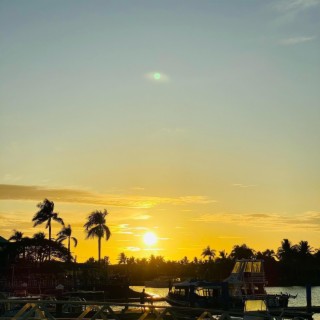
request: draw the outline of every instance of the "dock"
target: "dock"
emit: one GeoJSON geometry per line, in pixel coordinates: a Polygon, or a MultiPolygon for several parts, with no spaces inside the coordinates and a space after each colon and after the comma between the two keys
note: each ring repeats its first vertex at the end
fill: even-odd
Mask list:
{"type": "MultiPolygon", "coordinates": [[[[81,301],[51,300],[3,299],[0,302],[0,320],[24,320],[28,319],[37,320],[54,320],[59,319],[67,320],[71,319],[78,320],[94,320],[98,319],[107,320],[210,320],[227,320],[243,318],[243,311],[239,310],[223,310],[196,308],[165,306],[160,306],[149,303],[142,304],[133,302],[127,303],[123,303],[111,301],[81,301]]],[[[320,313],[320,307],[317,306],[308,311],[306,307],[290,307],[270,311],[270,318],[276,318],[277,320],[288,319],[311,320],[314,313],[320,313]]]]}

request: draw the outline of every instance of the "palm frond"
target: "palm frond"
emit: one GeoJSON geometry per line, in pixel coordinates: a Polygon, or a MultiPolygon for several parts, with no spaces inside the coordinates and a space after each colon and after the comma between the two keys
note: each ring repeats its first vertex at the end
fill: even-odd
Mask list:
{"type": "Polygon", "coordinates": [[[58,217],[58,213],[53,213],[52,215],[52,219],[57,222],[63,225],[64,225],[64,222],[62,218],[58,217]]]}
{"type": "Polygon", "coordinates": [[[90,238],[101,237],[101,230],[100,226],[95,226],[97,227],[94,227],[88,230],[87,233],[87,238],[90,238]]]}
{"type": "Polygon", "coordinates": [[[76,247],[78,242],[78,241],[75,237],[71,237],[71,239],[72,239],[74,243],[74,247],[76,247]]]}
{"type": "Polygon", "coordinates": [[[106,240],[108,240],[110,238],[111,234],[110,229],[105,225],[102,226],[102,227],[106,236],[106,240]]]}

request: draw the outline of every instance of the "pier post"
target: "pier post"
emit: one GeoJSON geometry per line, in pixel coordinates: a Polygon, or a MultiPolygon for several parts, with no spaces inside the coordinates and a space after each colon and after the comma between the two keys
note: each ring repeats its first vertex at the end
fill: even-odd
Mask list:
{"type": "Polygon", "coordinates": [[[306,296],[307,308],[307,312],[310,313],[311,313],[312,309],[312,299],[311,286],[312,285],[308,284],[306,286],[306,296]]]}

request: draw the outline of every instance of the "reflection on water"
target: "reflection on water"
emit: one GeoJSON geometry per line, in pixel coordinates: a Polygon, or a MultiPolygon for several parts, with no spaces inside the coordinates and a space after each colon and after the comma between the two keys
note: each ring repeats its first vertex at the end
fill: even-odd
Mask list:
{"type": "MultiPolygon", "coordinates": [[[[289,306],[306,306],[306,288],[299,286],[293,286],[291,287],[266,287],[267,293],[273,294],[286,293],[290,294],[294,296],[297,295],[296,299],[289,299],[289,306]]],[[[168,288],[145,288],[146,292],[151,295],[158,297],[165,297],[168,292],[168,288]]],[[[312,287],[312,305],[316,306],[320,306],[320,286],[312,287]]],[[[133,286],[130,288],[137,292],[141,292],[144,287],[142,286],[133,286]]],[[[165,302],[157,302],[157,305],[165,306],[169,305],[165,302]]],[[[320,320],[320,314],[316,314],[312,317],[316,320],[320,320]]]]}

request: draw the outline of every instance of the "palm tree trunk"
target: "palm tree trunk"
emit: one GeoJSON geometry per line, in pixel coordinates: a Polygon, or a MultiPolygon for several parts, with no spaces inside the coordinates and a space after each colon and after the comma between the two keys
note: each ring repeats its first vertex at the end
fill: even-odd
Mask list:
{"type": "Polygon", "coordinates": [[[71,259],[70,246],[70,235],[68,238],[68,260],[70,263],[71,259]]]}
{"type": "Polygon", "coordinates": [[[50,262],[51,258],[51,219],[49,219],[49,258],[48,258],[50,262]]]}
{"type": "Polygon", "coordinates": [[[101,237],[98,237],[98,262],[100,265],[101,253],[101,237]]]}

